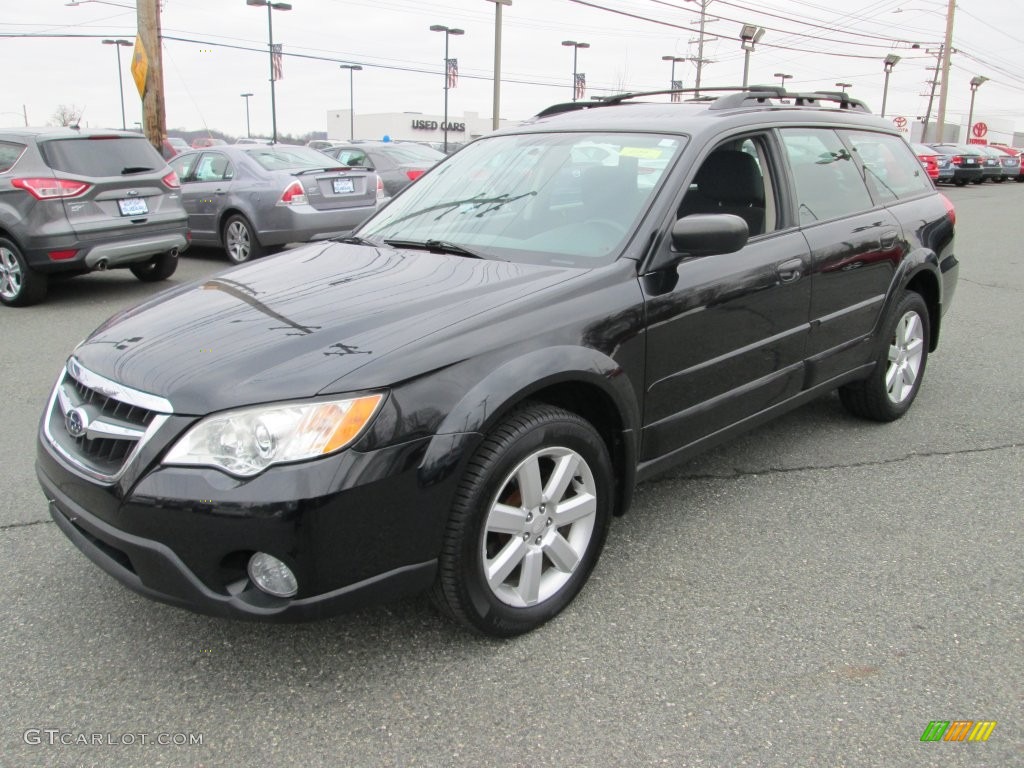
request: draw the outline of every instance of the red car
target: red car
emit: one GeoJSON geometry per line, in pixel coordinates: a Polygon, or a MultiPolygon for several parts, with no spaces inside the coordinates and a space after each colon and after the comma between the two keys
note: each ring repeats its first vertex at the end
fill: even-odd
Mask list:
{"type": "Polygon", "coordinates": [[[929,147],[920,143],[915,143],[910,145],[914,152],[924,167],[929,177],[933,182],[937,180],[939,176],[938,158],[939,154],[929,147]]]}
{"type": "Polygon", "coordinates": [[[193,140],[190,146],[194,149],[201,148],[205,148],[213,146],[226,145],[225,141],[221,139],[210,137],[201,137],[193,140]]]}

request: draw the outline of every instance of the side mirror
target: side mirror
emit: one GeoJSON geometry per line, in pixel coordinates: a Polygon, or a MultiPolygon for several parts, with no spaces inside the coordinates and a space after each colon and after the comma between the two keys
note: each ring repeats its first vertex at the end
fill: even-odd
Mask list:
{"type": "Polygon", "coordinates": [[[749,228],[747,222],[741,217],[731,214],[693,214],[679,219],[673,224],[671,232],[672,252],[664,252],[654,260],[650,267],[651,272],[675,266],[685,257],[699,257],[730,253],[741,250],[746,244],[749,238],[749,228]]]}

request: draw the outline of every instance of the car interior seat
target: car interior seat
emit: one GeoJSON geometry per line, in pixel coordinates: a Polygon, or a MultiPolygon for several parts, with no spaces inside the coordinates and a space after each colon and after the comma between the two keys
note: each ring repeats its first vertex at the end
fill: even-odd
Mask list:
{"type": "Polygon", "coordinates": [[[763,177],[754,157],[746,152],[738,150],[718,150],[709,155],[697,173],[694,181],[696,188],[687,192],[680,206],[679,217],[700,213],[727,213],[740,216],[747,222],[750,234],[754,236],[765,232],[765,189],[763,177]]]}

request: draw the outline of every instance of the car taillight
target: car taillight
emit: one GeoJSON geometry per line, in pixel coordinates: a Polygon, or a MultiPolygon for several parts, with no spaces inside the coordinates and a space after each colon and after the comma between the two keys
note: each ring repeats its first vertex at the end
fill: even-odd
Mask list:
{"type": "Polygon", "coordinates": [[[163,177],[161,181],[169,188],[174,189],[180,188],[180,181],[175,171],[172,171],[163,177]]]}
{"type": "Polygon", "coordinates": [[[73,258],[79,251],[71,249],[68,250],[60,250],[47,252],[50,260],[55,261],[65,260],[73,258]]]}
{"type": "Polygon", "coordinates": [[[385,188],[381,177],[377,175],[376,190],[376,197],[379,199],[383,199],[385,196],[385,188]]]}
{"type": "Polygon", "coordinates": [[[406,174],[410,181],[415,181],[422,176],[425,172],[425,170],[407,170],[406,174]]]}
{"type": "Polygon", "coordinates": [[[954,155],[951,159],[952,164],[957,165],[961,165],[963,161],[962,157],[958,155],[954,155]]]}
{"type": "Polygon", "coordinates": [[[956,218],[955,208],[951,201],[943,194],[940,193],[939,195],[945,205],[947,211],[947,215],[951,224],[955,224],[956,218]]]}
{"type": "Polygon", "coordinates": [[[66,198],[72,198],[82,195],[92,186],[88,183],[52,178],[16,178],[11,181],[12,186],[25,190],[38,200],[66,198]]]}
{"type": "Polygon", "coordinates": [[[303,205],[307,203],[307,199],[304,189],[299,181],[293,181],[284,191],[279,201],[278,205],[303,205]]]}

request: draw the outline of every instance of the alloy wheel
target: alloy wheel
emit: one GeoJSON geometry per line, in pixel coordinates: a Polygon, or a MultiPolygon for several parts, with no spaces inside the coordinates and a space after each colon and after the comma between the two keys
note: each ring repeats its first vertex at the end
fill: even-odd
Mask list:
{"type": "Polygon", "coordinates": [[[888,364],[885,379],[885,383],[889,399],[894,403],[902,403],[912,392],[920,371],[924,350],[924,330],[921,318],[915,311],[907,311],[896,325],[893,339],[889,347],[888,364]]]}
{"type": "Polygon", "coordinates": [[[22,290],[23,279],[22,270],[17,258],[12,251],[6,248],[0,248],[0,296],[10,300],[16,298],[22,290]]]}

